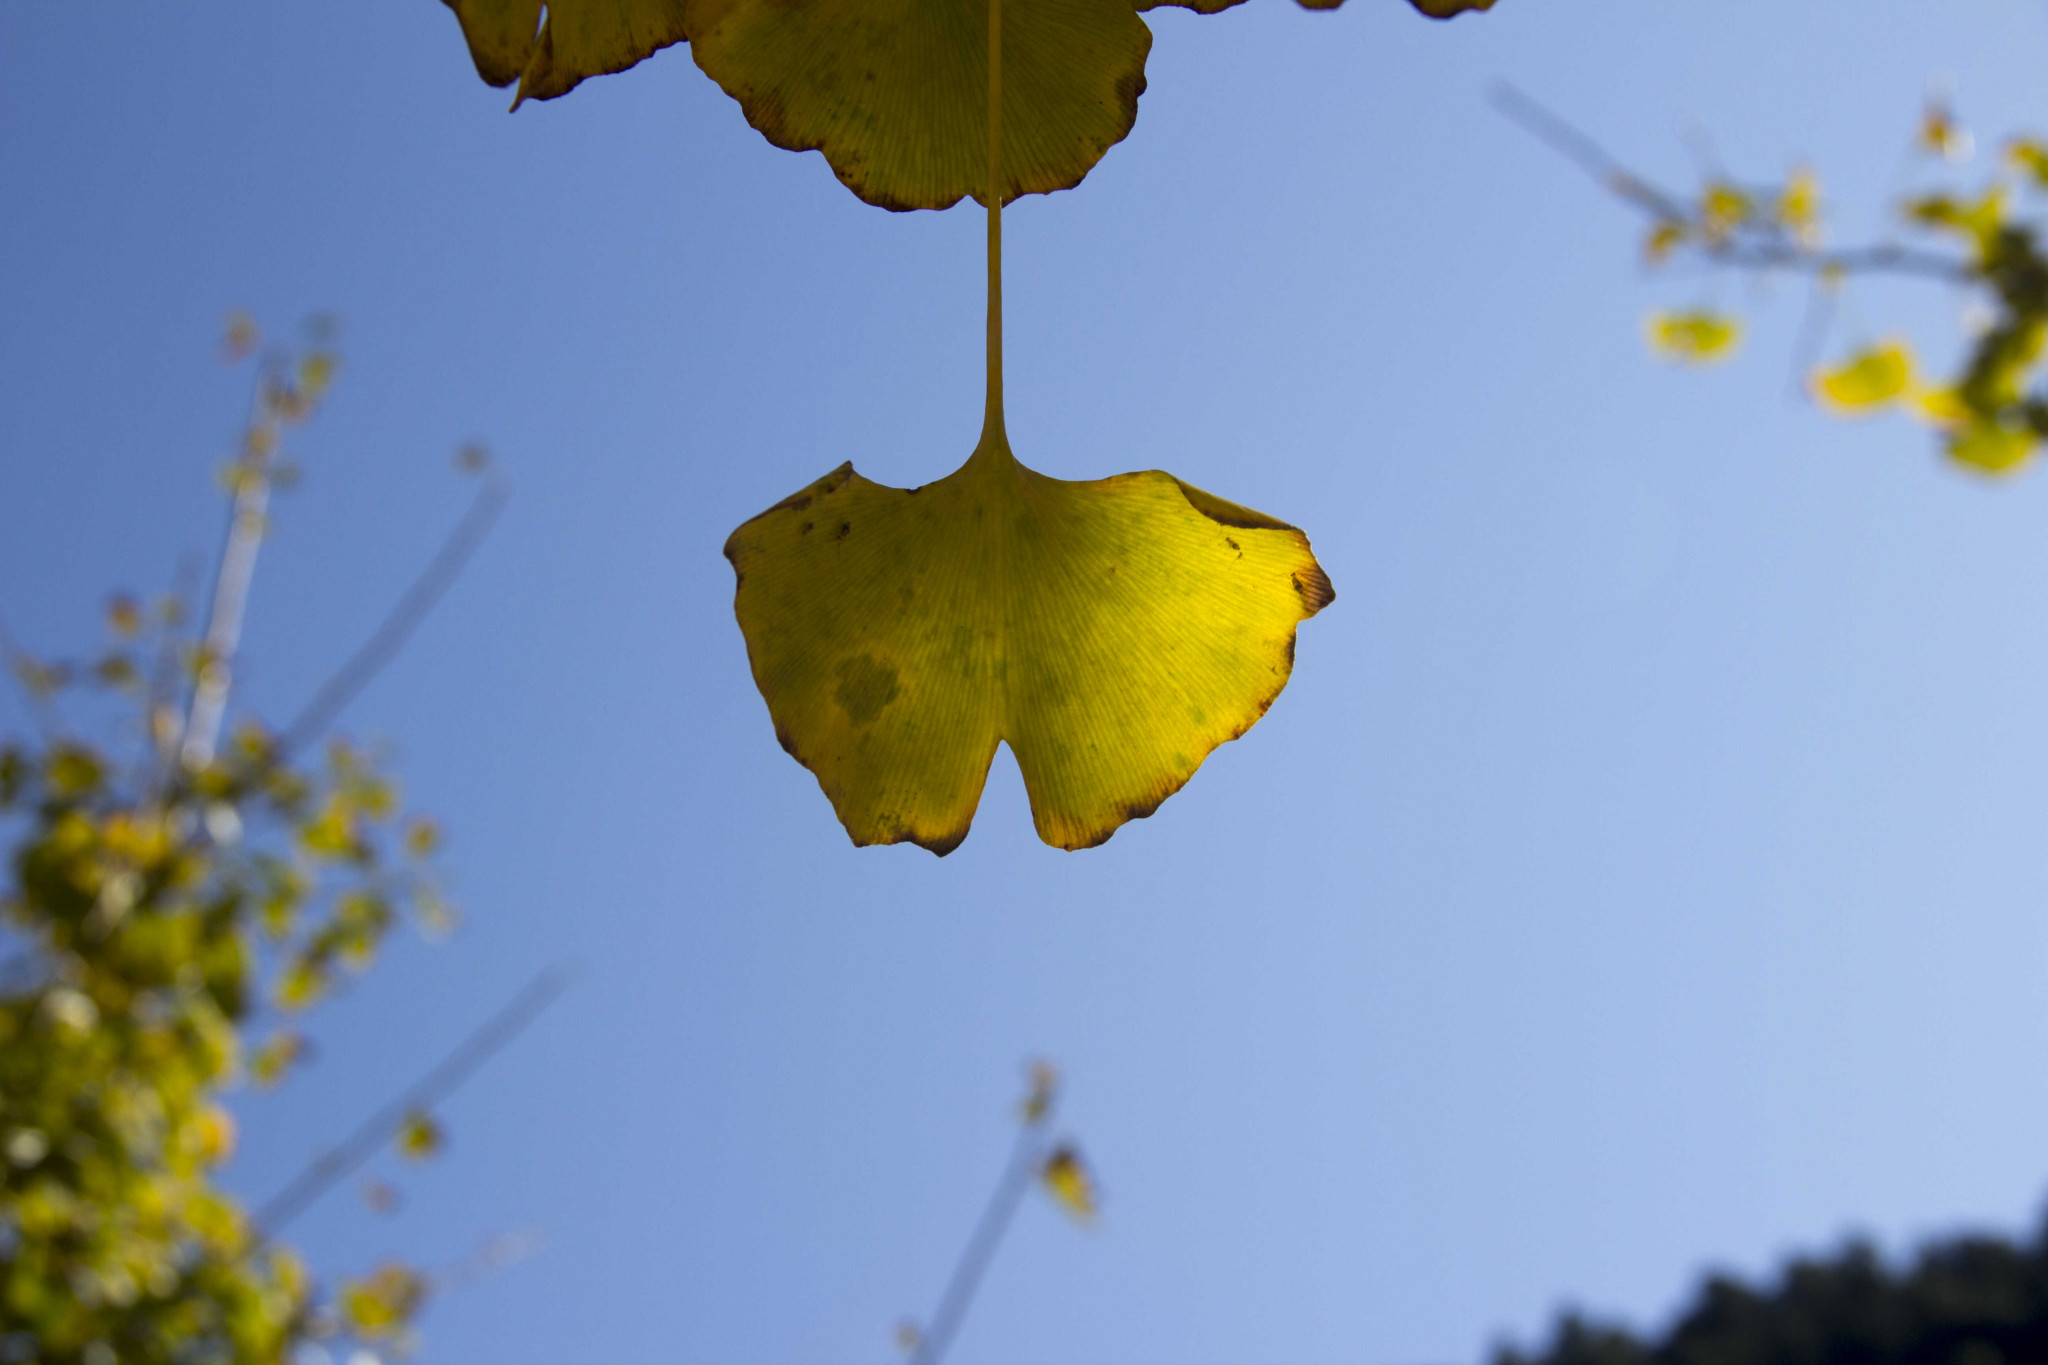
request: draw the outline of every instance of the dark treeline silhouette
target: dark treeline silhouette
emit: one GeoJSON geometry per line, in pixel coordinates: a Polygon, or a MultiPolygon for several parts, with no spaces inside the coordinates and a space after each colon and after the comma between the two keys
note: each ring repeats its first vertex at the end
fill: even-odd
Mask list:
{"type": "Polygon", "coordinates": [[[1495,1352],[1496,1365],[2048,1365],[2048,1222],[2031,1242],[2017,1243],[1993,1237],[1971,1236],[1928,1243],[1906,1267],[1890,1266],[1869,1244],[1855,1241],[1830,1258],[1793,1260],[1769,1289],[1758,1289],[1724,1276],[1710,1276],[1672,1327],[1652,1341],[1570,1311],[1561,1316],[1548,1346],[1535,1355],[1507,1346],[1495,1352]]]}

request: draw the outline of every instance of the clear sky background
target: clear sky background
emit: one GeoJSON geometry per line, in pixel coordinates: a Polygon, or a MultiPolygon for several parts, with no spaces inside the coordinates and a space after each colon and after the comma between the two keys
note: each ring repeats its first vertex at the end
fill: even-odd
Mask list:
{"type": "MultiPolygon", "coordinates": [[[[263,1195],[551,963],[579,964],[576,988],[445,1110],[453,1142],[385,1217],[338,1190],[295,1230],[329,1275],[396,1253],[441,1265],[498,1231],[539,1230],[542,1252],[432,1307],[424,1365],[887,1362],[896,1320],[928,1311],[1002,1160],[1025,1056],[1053,1056],[1109,1204],[1092,1233],[1027,1206],[956,1349],[958,1362],[1448,1365],[1539,1330],[1564,1301],[1658,1323],[1708,1266],[1753,1273],[1862,1229],[1892,1248],[1959,1227],[2031,1230],[2048,1187],[2048,875],[2040,830],[2048,788],[2048,472],[1994,486],[1947,469],[1908,422],[1835,423],[1790,396],[1799,293],[1640,275],[1637,221],[1484,102],[1508,78],[1654,173],[1689,182],[1683,130],[1704,127],[1732,170],[1763,179],[1811,158],[1847,237],[1881,229],[1923,91],[1945,78],[1982,139],[2047,124],[2048,8],[2033,0],[1520,0],[1441,26],[1385,0],[1318,15],[1267,0],[1212,18],[1161,10],[1137,128],[1077,189],[1008,214],[1009,429],[1022,459],[1067,478],[1155,467],[1306,527],[1340,597],[1302,630],[1295,679],[1267,717],[1149,820],[1080,855],[1036,843],[1013,762],[1000,755],[971,838],[954,855],[850,848],[813,780],[776,746],[732,620],[728,530],[846,459],[887,484],[929,482],[964,459],[979,429],[982,222],[976,211],[887,215],[844,192],[819,158],[771,149],[680,49],[516,115],[475,77],[451,15],[431,0],[340,5],[4,4],[0,28],[0,607],[31,649],[88,648],[108,589],[156,590],[221,524],[212,475],[236,434],[246,382],[213,354],[223,312],[242,306],[277,331],[322,308],[343,315],[346,369],[263,556],[250,623],[247,702],[283,718],[378,619],[465,505],[451,451],[481,438],[516,486],[504,523],[417,642],[351,711],[350,730],[391,740],[412,798],[445,819],[465,929],[438,948],[410,941],[318,1018],[318,1064],[244,1111],[236,1187],[263,1195]],[[1761,311],[1740,359],[1710,373],[1668,370],[1643,353],[1643,313],[1713,295],[1761,311]]],[[[1863,324],[1954,344],[1954,304],[1924,291],[1859,289],[1863,324]]]]}

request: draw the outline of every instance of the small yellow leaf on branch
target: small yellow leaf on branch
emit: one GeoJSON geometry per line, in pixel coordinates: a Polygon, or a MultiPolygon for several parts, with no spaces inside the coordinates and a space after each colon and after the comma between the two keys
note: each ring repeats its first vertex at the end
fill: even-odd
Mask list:
{"type": "Polygon", "coordinates": [[[1820,222],[1821,197],[1818,178],[1809,166],[1797,167],[1777,200],[1777,213],[1779,222],[1801,246],[1811,248],[1818,245],[1821,237],[1820,222]]]}
{"type": "Polygon", "coordinates": [[[1972,411],[1957,389],[1952,386],[1914,389],[1909,399],[1913,413],[1924,421],[1941,426],[1953,426],[1968,421],[1972,411]]]}
{"type": "Polygon", "coordinates": [[[1721,242],[1750,218],[1754,207],[1751,197],[1739,187],[1726,182],[1716,181],[1708,184],[1701,195],[1698,213],[1704,232],[1710,241],[1721,242]]]}
{"type": "Polygon", "coordinates": [[[444,1131],[432,1116],[423,1111],[415,1111],[406,1117],[398,1135],[397,1144],[400,1154],[409,1160],[424,1161],[436,1154],[445,1143],[444,1131]]]}
{"type": "Polygon", "coordinates": [[[1659,357],[1679,363],[1697,364],[1718,362],[1732,355],[1740,340],[1741,330],[1739,320],[1706,310],[1692,310],[1678,313],[1657,312],[1650,315],[1646,327],[1649,346],[1659,357]]]}
{"type": "Polygon", "coordinates": [[[2008,164],[2028,178],[2036,189],[2048,189],[2048,145],[2035,138],[2022,137],[2014,139],[2006,148],[2008,164]]]}
{"type": "Polygon", "coordinates": [[[1091,1221],[1099,1210],[1099,1200],[1094,1183],[1076,1148],[1069,1144],[1061,1146],[1047,1157],[1041,1170],[1041,1180],[1054,1199],[1076,1220],[1085,1223],[1091,1221]]]}
{"type": "Polygon", "coordinates": [[[1661,219],[1652,227],[1645,240],[1644,255],[1646,262],[1653,265],[1660,264],[1670,256],[1688,238],[1685,224],[1678,219],[1661,219]]]}
{"type": "Polygon", "coordinates": [[[1906,396],[1913,385],[1913,365],[1910,351],[1903,341],[1890,340],[1856,353],[1838,367],[1816,371],[1811,380],[1815,397],[1828,409],[1843,416],[1867,416],[1906,396]]]}
{"type": "Polygon", "coordinates": [[[2030,460],[2040,441],[2039,435],[2030,429],[1997,422],[1979,421],[1964,427],[1950,436],[1946,450],[1953,460],[1984,474],[2005,475],[2016,471],[2030,460]]]}

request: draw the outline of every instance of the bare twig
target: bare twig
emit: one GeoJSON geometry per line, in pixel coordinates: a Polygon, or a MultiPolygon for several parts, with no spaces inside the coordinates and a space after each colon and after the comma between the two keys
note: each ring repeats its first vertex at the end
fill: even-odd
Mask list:
{"type": "Polygon", "coordinates": [[[1662,219],[1676,220],[1686,218],[1688,210],[1682,200],[1632,173],[1592,138],[1510,84],[1502,82],[1493,86],[1488,97],[1498,110],[1517,125],[1574,162],[1611,192],[1662,219]]]}
{"type": "Polygon", "coordinates": [[[278,366],[275,362],[259,365],[250,419],[236,466],[236,477],[229,518],[216,573],[213,597],[180,746],[183,762],[190,768],[202,768],[212,760],[232,684],[232,670],[258,553],[265,532],[272,481],[274,447],[256,433],[275,437],[275,425],[263,417],[267,386],[277,378],[278,366]]]}
{"type": "Polygon", "coordinates": [[[926,1329],[920,1333],[907,1365],[940,1365],[1003,1236],[1044,1158],[1044,1136],[1053,1114],[1050,1101],[1037,1115],[1022,1124],[1004,1171],[955,1268],[926,1329]]]}
{"type": "Polygon", "coordinates": [[[1818,251],[1787,243],[1729,241],[1720,245],[1709,241],[1696,248],[1717,262],[1746,269],[1789,269],[1820,276],[1872,273],[1911,274],[1962,284],[1976,277],[1976,272],[1965,261],[1937,253],[1887,243],[1837,251],[1818,251]]]}
{"type": "Polygon", "coordinates": [[[407,639],[457,578],[500,514],[509,494],[509,487],[495,475],[487,475],[471,506],[427,567],[406,591],[376,630],[320,689],[281,734],[276,751],[280,759],[317,738],[405,644],[407,639]]]}
{"type": "Polygon", "coordinates": [[[360,1167],[397,1133],[410,1114],[445,1099],[554,1001],[570,982],[572,972],[556,967],[538,976],[502,1009],[410,1088],[371,1115],[337,1146],[316,1159],[279,1192],[259,1207],[253,1220],[259,1244],[273,1236],[328,1189],[360,1167]]]}

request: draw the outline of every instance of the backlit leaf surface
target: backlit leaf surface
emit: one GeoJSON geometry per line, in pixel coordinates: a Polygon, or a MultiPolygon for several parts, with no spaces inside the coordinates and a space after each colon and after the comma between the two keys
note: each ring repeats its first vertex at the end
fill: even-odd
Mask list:
{"type": "Polygon", "coordinates": [[[585,78],[626,69],[663,47],[686,39],[686,0],[558,0],[543,7],[542,0],[445,0],[458,18],[480,77],[495,87],[520,82],[515,105],[527,99],[550,99],[566,93],[585,78]]]}
{"type": "Polygon", "coordinates": [[[1302,531],[1151,470],[1080,483],[1049,478],[1020,465],[997,433],[954,475],[912,491],[873,484],[846,466],[738,528],[725,547],[739,577],[735,604],[755,677],[785,748],[814,773],[856,845],[912,841],[943,855],[966,837],[997,743],[1008,742],[1022,771],[1040,838],[1070,850],[1102,843],[1125,821],[1147,815],[1188,780],[1213,748],[1246,732],[1281,692],[1292,668],[1296,626],[1335,596],[1302,531]]]}
{"type": "MultiPolygon", "coordinates": [[[[988,185],[988,0],[693,0],[690,28],[696,61],[741,106],[751,124],[778,147],[821,150],[841,180],[864,200],[891,209],[944,208],[969,195],[984,196],[988,185]]],[[[1133,125],[1152,35],[1127,0],[1035,0],[1014,6],[1003,27],[1003,197],[1064,189],[1076,184],[1133,125]]]]}
{"type": "MultiPolygon", "coordinates": [[[[749,122],[780,148],[822,151],[842,181],[866,201],[893,209],[942,208],[985,189],[981,148],[986,124],[986,0],[553,0],[443,0],[458,18],[480,77],[495,86],[519,83],[515,103],[562,96],[586,78],[624,70],[670,44],[691,41],[700,67],[740,102],[749,122]]],[[[1168,4],[1214,14],[1243,0],[1037,0],[1013,14],[1004,34],[1006,197],[1073,187],[1132,126],[1152,35],[1136,12],[1168,4]]],[[[1495,0],[1409,0],[1417,11],[1438,19],[1490,8],[1495,0]]],[[[1335,9],[1344,0],[1300,0],[1306,9],[1335,9]]]]}
{"type": "MultiPolygon", "coordinates": [[[[1448,19],[1463,13],[1489,10],[1497,0],[1408,0],[1418,12],[1433,18],[1448,19]]],[[[1214,14],[1241,4],[1246,0],[1136,0],[1135,8],[1142,11],[1169,6],[1191,9],[1199,13],[1214,14]]],[[[1339,9],[1345,0],[1297,0],[1303,8],[1320,10],[1339,9]]]]}

